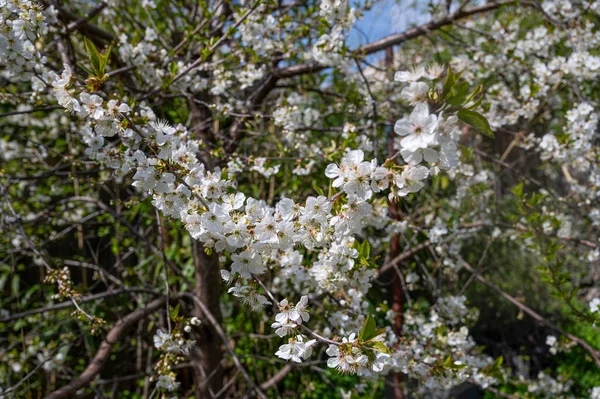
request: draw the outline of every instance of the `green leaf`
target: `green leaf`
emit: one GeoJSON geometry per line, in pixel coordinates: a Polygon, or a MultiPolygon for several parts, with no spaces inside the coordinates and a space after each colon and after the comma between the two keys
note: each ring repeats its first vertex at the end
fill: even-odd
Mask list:
{"type": "Polygon", "coordinates": [[[104,54],[100,53],[94,43],[86,37],[84,37],[84,41],[86,49],[87,54],[91,64],[94,75],[98,78],[104,78],[105,71],[111,51],[112,46],[109,46],[107,50],[104,54]]]}
{"type": "MultiPolygon", "coordinates": [[[[479,107],[481,104],[483,97],[484,96],[480,96],[479,98],[470,105],[467,107],[465,107],[465,109],[472,110],[479,108],[479,107]]],[[[466,103],[468,104],[470,100],[471,99],[467,99],[466,103]]]]}
{"type": "Polygon", "coordinates": [[[106,66],[111,52],[112,46],[109,46],[105,54],[100,54],[100,62],[99,77],[103,77],[105,73],[106,66]]]}
{"type": "MultiPolygon", "coordinates": [[[[474,97],[481,93],[483,89],[483,87],[480,83],[467,98],[466,101],[467,103],[474,99],[474,97]]],[[[479,101],[480,100],[476,101],[479,102],[479,101]]]]}
{"type": "Polygon", "coordinates": [[[443,360],[441,364],[443,367],[449,369],[453,364],[453,360],[451,356],[449,355],[443,359],[443,360]]]}
{"type": "Polygon", "coordinates": [[[101,64],[100,58],[101,58],[99,53],[94,43],[86,37],[84,37],[84,41],[88,57],[92,66],[93,72],[98,76],[100,76],[101,64]]]}
{"type": "Polygon", "coordinates": [[[446,78],[444,82],[443,89],[443,95],[445,96],[449,93],[451,89],[460,77],[460,73],[455,75],[450,67],[448,69],[446,78]]]}
{"type": "Polygon", "coordinates": [[[468,110],[463,109],[463,110],[458,111],[457,115],[459,119],[466,123],[487,136],[494,139],[494,134],[486,118],[480,114],[476,112],[468,110]]]}
{"type": "Polygon", "coordinates": [[[391,352],[389,348],[382,342],[378,341],[372,341],[369,345],[370,347],[379,352],[388,354],[391,352]]]}
{"type": "Polygon", "coordinates": [[[495,366],[500,367],[503,363],[503,356],[499,356],[499,357],[495,359],[494,364],[495,366]]]}
{"type": "Polygon", "coordinates": [[[542,194],[538,193],[533,193],[527,203],[530,207],[533,207],[541,203],[544,198],[544,197],[542,194]]]}
{"type": "Polygon", "coordinates": [[[178,305],[175,307],[170,307],[170,317],[171,319],[175,319],[178,317],[180,308],[180,304],[176,304],[178,305]]]}
{"type": "Polygon", "coordinates": [[[78,64],[78,67],[82,69],[86,74],[91,76],[94,75],[94,72],[87,67],[81,64],[78,64]]]}
{"type": "Polygon", "coordinates": [[[8,280],[9,274],[3,274],[1,275],[0,276],[0,291],[3,290],[7,280],[8,280]]]}
{"type": "Polygon", "coordinates": [[[568,144],[570,140],[570,134],[566,133],[567,134],[564,133],[560,134],[555,134],[555,136],[557,140],[560,144],[568,144]]]}
{"type": "Polygon", "coordinates": [[[375,331],[375,337],[376,337],[386,332],[387,331],[386,328],[380,328],[375,331]]]}
{"type": "Polygon", "coordinates": [[[34,285],[26,291],[25,295],[23,296],[23,300],[25,303],[29,301],[33,294],[40,290],[40,286],[38,285],[34,285]]]}
{"type": "Polygon", "coordinates": [[[466,367],[466,365],[462,364],[456,364],[454,359],[450,355],[446,357],[445,357],[442,363],[443,368],[453,370],[462,369],[466,367]]]}
{"type": "Polygon", "coordinates": [[[457,106],[462,104],[466,102],[469,91],[469,84],[466,82],[462,82],[456,84],[450,88],[450,90],[446,97],[445,101],[451,105],[457,106]]]}
{"type": "Polygon", "coordinates": [[[370,251],[371,249],[368,240],[364,240],[364,241],[356,246],[356,248],[358,251],[360,256],[366,259],[368,259],[370,255],[370,251]]]}
{"type": "Polygon", "coordinates": [[[172,76],[176,76],[179,70],[178,64],[175,62],[171,62],[169,66],[170,68],[170,72],[172,76]]]}
{"type": "Polygon", "coordinates": [[[370,315],[368,315],[361,330],[358,338],[364,341],[367,341],[372,338],[376,336],[376,323],[374,318],[370,315]]]}
{"type": "Polygon", "coordinates": [[[313,188],[320,196],[324,196],[324,191],[319,187],[318,186],[314,180],[313,182],[313,188]]]}
{"type": "Polygon", "coordinates": [[[523,193],[523,184],[522,182],[509,190],[516,196],[516,197],[520,199],[522,197],[523,193]]]}
{"type": "Polygon", "coordinates": [[[24,320],[26,319],[20,319],[15,322],[13,326],[13,331],[17,331],[21,329],[23,327],[27,325],[27,322],[24,320]]]}

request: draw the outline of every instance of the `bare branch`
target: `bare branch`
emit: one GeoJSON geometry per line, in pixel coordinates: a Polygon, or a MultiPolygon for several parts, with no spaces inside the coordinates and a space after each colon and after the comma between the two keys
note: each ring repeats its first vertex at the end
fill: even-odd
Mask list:
{"type": "MultiPolygon", "coordinates": [[[[0,323],[4,323],[23,318],[29,316],[50,311],[55,311],[73,306],[72,301],[66,301],[57,304],[18,313],[0,319],[0,323]]],[[[77,298],[78,302],[87,302],[111,296],[119,295],[125,293],[146,293],[157,296],[162,294],[151,290],[140,288],[123,288],[125,289],[120,289],[77,298]]]]}

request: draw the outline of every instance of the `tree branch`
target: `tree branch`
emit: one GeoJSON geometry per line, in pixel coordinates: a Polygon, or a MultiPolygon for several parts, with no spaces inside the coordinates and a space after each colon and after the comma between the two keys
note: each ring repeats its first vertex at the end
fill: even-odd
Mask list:
{"type": "MultiPolygon", "coordinates": [[[[353,51],[354,56],[371,54],[395,45],[397,45],[414,38],[418,37],[445,26],[450,25],[457,20],[496,9],[502,6],[512,4],[516,2],[515,0],[498,0],[474,7],[460,10],[441,19],[436,21],[431,21],[425,24],[409,29],[402,33],[391,35],[379,40],[365,45],[353,51]]],[[[320,64],[301,64],[280,69],[274,72],[274,76],[278,78],[287,78],[309,73],[317,72],[329,67],[328,65],[320,64]]]]}
{"type": "Polygon", "coordinates": [[[589,353],[592,357],[597,367],[600,368],[600,353],[587,342],[586,341],[567,332],[549,322],[542,316],[526,305],[517,300],[516,298],[505,292],[478,273],[471,265],[466,262],[463,262],[463,267],[475,276],[475,278],[490,288],[499,295],[510,302],[524,312],[540,323],[546,326],[576,343],[589,353]]]}
{"type": "Polygon", "coordinates": [[[107,335],[100,346],[94,357],[80,376],[65,386],[51,393],[45,399],[58,399],[72,397],[80,389],[88,385],[93,379],[102,369],[112,350],[113,345],[117,343],[128,327],[154,312],[164,305],[165,298],[160,298],[151,302],[143,308],[138,309],[129,314],[117,322],[107,335]]]}
{"type": "Polygon", "coordinates": [[[390,270],[396,265],[402,261],[411,257],[417,253],[431,244],[432,243],[428,240],[419,244],[414,247],[399,254],[392,259],[388,262],[383,265],[377,272],[377,276],[380,276],[390,270]]]}
{"type": "MultiPolygon", "coordinates": [[[[115,36],[111,33],[98,27],[89,22],[88,19],[92,18],[104,9],[105,6],[98,8],[90,14],[91,16],[81,18],[75,14],[69,11],[64,9],[57,4],[54,4],[58,11],[58,18],[68,26],[68,31],[77,30],[84,35],[101,41],[110,42],[116,40],[115,36]]],[[[46,0],[42,0],[41,2],[46,8],[53,4],[46,0]]]]}

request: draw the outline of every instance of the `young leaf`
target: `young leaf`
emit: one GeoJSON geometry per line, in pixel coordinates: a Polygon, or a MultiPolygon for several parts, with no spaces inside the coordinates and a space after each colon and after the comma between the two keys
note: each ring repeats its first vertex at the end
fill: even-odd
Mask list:
{"type": "Polygon", "coordinates": [[[499,368],[502,366],[503,362],[503,358],[504,357],[500,356],[499,357],[495,359],[494,363],[494,367],[495,366],[499,368]]]}
{"type": "Polygon", "coordinates": [[[19,295],[20,283],[20,276],[17,274],[15,274],[12,279],[11,282],[11,290],[13,295],[17,296],[19,295]]]}
{"type": "Polygon", "coordinates": [[[463,81],[463,82],[455,84],[450,90],[446,97],[446,102],[452,105],[456,106],[462,104],[466,101],[469,91],[469,87],[468,83],[463,81]]]}
{"type": "Polygon", "coordinates": [[[313,189],[316,191],[319,196],[323,196],[324,195],[324,191],[319,187],[318,186],[314,180],[313,182],[313,189]]]}
{"type": "Polygon", "coordinates": [[[382,342],[378,341],[372,341],[369,345],[370,347],[379,352],[388,354],[390,353],[390,349],[382,342]]]}
{"type": "Polygon", "coordinates": [[[386,332],[387,331],[385,327],[378,329],[375,331],[375,336],[373,337],[376,337],[386,332]]]}
{"type": "Polygon", "coordinates": [[[100,73],[101,66],[100,55],[94,43],[86,37],[84,37],[84,41],[86,49],[93,71],[96,76],[101,76],[100,73]]]}
{"type": "Polygon", "coordinates": [[[522,182],[509,190],[516,196],[516,197],[520,199],[522,197],[523,193],[523,184],[522,182]]]}
{"type": "Polygon", "coordinates": [[[487,136],[494,139],[494,134],[486,118],[480,114],[476,112],[463,109],[458,111],[457,115],[459,119],[466,123],[487,136]]]}
{"type": "Polygon", "coordinates": [[[443,89],[443,95],[446,96],[454,85],[458,79],[459,75],[455,75],[450,67],[448,69],[446,78],[444,82],[443,89]]]}
{"type": "Polygon", "coordinates": [[[466,101],[467,103],[474,99],[478,94],[482,92],[483,88],[483,87],[480,83],[467,98],[466,101]]]}
{"type": "Polygon", "coordinates": [[[362,244],[362,249],[361,253],[367,260],[370,256],[370,252],[371,248],[369,243],[368,240],[365,240],[362,244]]]}
{"type": "Polygon", "coordinates": [[[367,341],[372,338],[376,336],[376,323],[374,319],[371,315],[368,315],[361,330],[358,338],[364,341],[367,341]]]}
{"type": "Polygon", "coordinates": [[[466,365],[461,363],[462,364],[453,363],[450,368],[453,369],[457,370],[466,368],[466,365]]]}
{"type": "Polygon", "coordinates": [[[111,52],[112,46],[109,46],[107,50],[104,54],[100,54],[100,62],[99,77],[103,77],[105,73],[106,66],[111,52]]]}
{"type": "Polygon", "coordinates": [[[179,314],[180,306],[181,305],[177,304],[176,307],[170,307],[170,317],[171,319],[175,319],[177,318],[179,314]]]}
{"type": "MultiPolygon", "coordinates": [[[[481,104],[483,97],[484,96],[480,96],[479,98],[465,108],[465,109],[470,110],[478,109],[481,104]]],[[[466,104],[470,104],[468,103],[473,99],[469,99],[469,97],[466,101],[466,104]]]]}

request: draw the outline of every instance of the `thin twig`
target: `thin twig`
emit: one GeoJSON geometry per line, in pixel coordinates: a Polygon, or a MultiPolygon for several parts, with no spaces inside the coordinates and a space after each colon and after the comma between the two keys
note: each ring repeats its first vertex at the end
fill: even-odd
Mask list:
{"type": "MultiPolygon", "coordinates": [[[[71,397],[79,390],[89,385],[93,379],[102,369],[104,364],[111,354],[113,345],[117,343],[128,327],[151,314],[164,305],[165,299],[161,297],[151,302],[147,305],[134,311],[118,321],[110,331],[102,342],[96,354],[79,377],[74,379],[68,384],[49,394],[45,399],[59,399],[71,397]]],[[[172,299],[181,297],[183,295],[179,295],[172,299]]]]}
{"type": "Polygon", "coordinates": [[[193,300],[195,304],[199,307],[206,318],[211,324],[223,342],[235,365],[249,385],[250,388],[254,390],[261,399],[267,399],[267,397],[260,386],[256,385],[249,375],[247,371],[241,363],[239,359],[221,326],[207,306],[195,295],[190,293],[186,293],[185,296],[193,300]]]}
{"type": "Polygon", "coordinates": [[[22,379],[16,384],[10,388],[2,392],[2,396],[16,391],[18,388],[20,386],[39,370],[44,364],[51,360],[54,356],[59,350],[61,348],[56,348],[45,360],[41,362],[30,372],[22,379]]]}
{"type": "Polygon", "coordinates": [[[46,106],[48,107],[35,108],[27,110],[17,111],[13,111],[1,114],[0,113],[0,117],[5,117],[15,115],[29,114],[37,112],[45,111],[49,111],[64,108],[61,106],[46,106]]]}
{"type": "MultiPolygon", "coordinates": [[[[50,305],[40,308],[30,310],[14,314],[0,319],[0,323],[4,323],[41,313],[52,311],[55,311],[71,307],[74,304],[70,301],[66,301],[54,305],[50,305]]],[[[123,288],[125,289],[120,289],[82,297],[78,298],[79,302],[87,302],[111,296],[119,295],[125,293],[145,293],[156,296],[160,295],[160,294],[149,289],[137,288],[123,288]]]]}
{"type": "Polygon", "coordinates": [[[600,368],[600,353],[595,349],[586,341],[567,332],[549,322],[545,318],[535,311],[498,287],[481,275],[471,266],[467,262],[463,262],[463,267],[468,271],[474,274],[477,280],[478,280],[490,288],[503,298],[507,300],[540,323],[552,329],[558,333],[566,337],[580,346],[591,355],[597,367],[600,368]]]}

